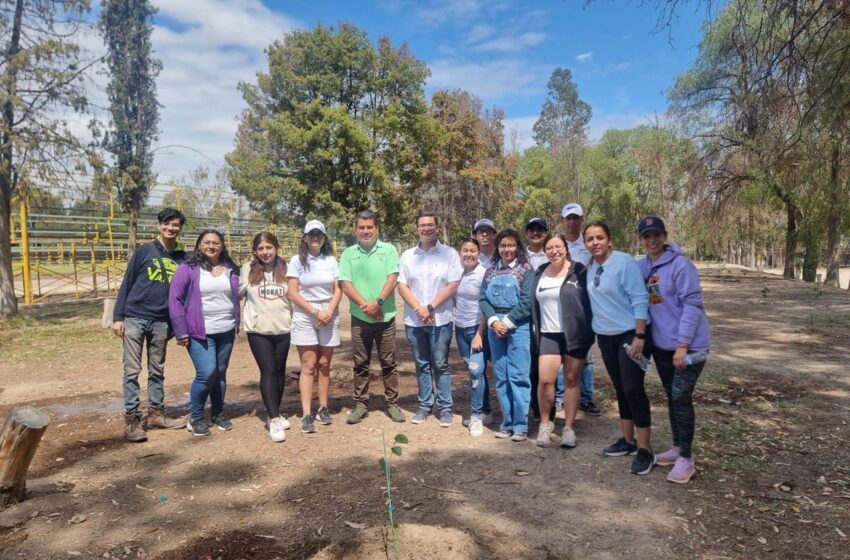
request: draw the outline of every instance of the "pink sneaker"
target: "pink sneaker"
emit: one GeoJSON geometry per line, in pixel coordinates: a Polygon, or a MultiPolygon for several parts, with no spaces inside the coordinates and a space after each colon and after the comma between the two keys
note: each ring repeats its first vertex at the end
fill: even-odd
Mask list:
{"type": "Polygon", "coordinates": [[[680,449],[677,447],[673,447],[663,452],[656,455],[656,464],[660,466],[670,466],[675,464],[677,460],[680,456],[680,449]]]}
{"type": "Polygon", "coordinates": [[[689,458],[679,457],[675,462],[673,468],[667,476],[667,480],[674,483],[683,484],[688,483],[695,473],[695,465],[693,457],[689,458]]]}

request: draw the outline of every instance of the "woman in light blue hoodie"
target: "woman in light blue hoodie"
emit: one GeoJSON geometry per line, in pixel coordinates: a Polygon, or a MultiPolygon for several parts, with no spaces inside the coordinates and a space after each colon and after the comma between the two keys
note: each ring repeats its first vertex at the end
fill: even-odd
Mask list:
{"type": "Polygon", "coordinates": [[[699,275],[694,265],[675,244],[667,242],[667,233],[663,220],[656,216],[646,216],[639,222],[638,233],[647,255],[639,262],[649,294],[650,333],[653,349],[652,354],[668,399],[668,407],[674,446],[655,457],[658,465],[674,465],[666,480],[676,483],[687,483],[695,473],[695,465],[691,450],[694,437],[695,415],[693,405],[693,394],[696,383],[705,365],[710,345],[709,323],[704,309],[699,275]]]}

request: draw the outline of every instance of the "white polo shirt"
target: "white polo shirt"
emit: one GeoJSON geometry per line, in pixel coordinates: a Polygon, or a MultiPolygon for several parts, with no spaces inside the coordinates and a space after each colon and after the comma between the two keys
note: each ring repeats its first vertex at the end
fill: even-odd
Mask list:
{"type": "Polygon", "coordinates": [[[489,268],[494,265],[493,264],[493,263],[490,256],[485,255],[484,253],[480,253],[479,258],[479,262],[485,269],[489,268]]]}
{"type": "Polygon", "coordinates": [[[478,325],[480,311],[479,300],[480,290],[486,268],[479,264],[475,268],[468,272],[464,271],[455,298],[454,322],[456,326],[465,328],[478,325]]]}
{"type": "Polygon", "coordinates": [[[526,247],[526,251],[529,264],[533,267],[531,268],[536,271],[542,264],[549,262],[548,258],[543,250],[539,252],[534,252],[528,247],[526,247]]]}
{"type": "Polygon", "coordinates": [[[587,249],[582,235],[580,234],[576,240],[567,242],[570,257],[570,261],[579,262],[588,267],[592,257],[587,249]]]}
{"type": "MultiPolygon", "coordinates": [[[[419,245],[407,250],[402,254],[399,265],[399,273],[398,282],[407,285],[421,304],[426,305],[432,301],[438,292],[451,282],[460,282],[463,273],[463,269],[458,253],[452,248],[444,245],[438,241],[432,249],[426,252],[419,245]]],[[[453,298],[449,298],[434,309],[434,325],[439,326],[452,322],[453,298]]],[[[405,303],[405,325],[415,327],[426,326],[418,318],[414,310],[405,303]]]]}
{"type": "Polygon", "coordinates": [[[308,253],[307,258],[308,269],[304,267],[299,256],[295,256],[290,260],[286,276],[290,278],[297,278],[299,282],[299,293],[307,302],[320,302],[329,300],[333,297],[334,287],[339,275],[337,259],[331,255],[325,255],[313,256],[308,253]]]}

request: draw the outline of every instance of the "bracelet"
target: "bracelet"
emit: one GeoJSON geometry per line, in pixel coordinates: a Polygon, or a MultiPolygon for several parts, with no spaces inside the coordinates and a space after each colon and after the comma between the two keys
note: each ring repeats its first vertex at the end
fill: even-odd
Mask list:
{"type": "Polygon", "coordinates": [[[680,343],[678,344],[677,344],[676,348],[688,349],[689,347],[689,345],[688,344],[680,343]]]}

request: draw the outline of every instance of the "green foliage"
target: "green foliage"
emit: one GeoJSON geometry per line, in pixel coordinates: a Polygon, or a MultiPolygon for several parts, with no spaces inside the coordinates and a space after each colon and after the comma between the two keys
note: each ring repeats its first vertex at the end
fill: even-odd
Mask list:
{"type": "Polygon", "coordinates": [[[571,70],[559,67],[553,71],[547,84],[548,90],[547,98],[542,107],[540,117],[533,127],[535,141],[540,145],[548,147],[554,150],[566,145],[583,143],[586,137],[586,129],[590,121],[592,114],[591,106],[579,98],[577,86],[573,80],[571,70]]]}
{"type": "MultiPolygon", "coordinates": [[[[396,532],[394,515],[395,509],[392,497],[391,462],[391,456],[387,452],[387,445],[385,437],[382,431],[383,457],[379,460],[379,464],[384,474],[386,486],[385,492],[387,497],[386,502],[389,523],[390,525],[390,537],[393,547],[393,558],[397,559],[400,557],[398,540],[396,532]]],[[[391,447],[391,453],[397,456],[402,456],[402,449],[401,444],[408,444],[408,438],[403,434],[397,434],[393,439],[398,445],[391,447]]]]}
{"type": "Polygon", "coordinates": [[[430,71],[405,46],[393,47],[386,37],[373,46],[364,30],[343,22],[337,30],[319,25],[308,31],[293,31],[268,47],[268,72],[258,74],[257,84],[239,84],[248,107],[240,117],[236,147],[227,157],[231,185],[271,222],[300,224],[320,216],[333,231],[349,231],[355,212],[368,208],[377,211],[386,236],[395,236],[407,223],[411,210],[411,190],[420,184],[435,145],[434,127],[429,123],[423,85],[430,71]]]}

